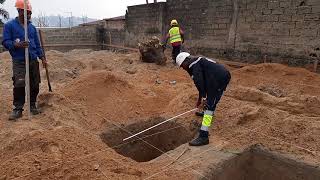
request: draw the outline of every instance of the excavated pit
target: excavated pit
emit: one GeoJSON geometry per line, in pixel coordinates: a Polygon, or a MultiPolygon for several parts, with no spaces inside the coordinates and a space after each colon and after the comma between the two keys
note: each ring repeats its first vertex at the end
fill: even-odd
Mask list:
{"type": "Polygon", "coordinates": [[[186,143],[193,139],[197,131],[197,127],[193,124],[184,122],[184,124],[178,122],[179,120],[166,123],[159,126],[138,136],[128,140],[124,142],[123,139],[128,137],[143,130],[153,126],[165,120],[164,118],[154,118],[149,120],[137,123],[131,124],[122,128],[113,128],[101,134],[101,138],[108,146],[113,148],[117,152],[122,155],[130,158],[138,162],[146,162],[156,158],[168,151],[175,149],[181,145],[186,143]]]}
{"type": "Polygon", "coordinates": [[[314,166],[303,163],[278,154],[272,153],[264,149],[260,146],[255,146],[250,149],[237,156],[235,156],[226,161],[221,164],[216,165],[212,166],[206,175],[207,179],[222,180],[273,180],[316,180],[320,179],[320,169],[318,166],[314,166]]]}

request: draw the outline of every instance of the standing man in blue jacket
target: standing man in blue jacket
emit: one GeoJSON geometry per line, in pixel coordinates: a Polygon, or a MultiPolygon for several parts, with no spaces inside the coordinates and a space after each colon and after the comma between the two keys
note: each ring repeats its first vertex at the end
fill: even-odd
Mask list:
{"type": "Polygon", "coordinates": [[[206,110],[205,110],[200,131],[198,137],[189,143],[189,145],[194,146],[200,146],[205,145],[209,143],[209,129],[214,121],[214,114],[216,107],[222,96],[231,78],[230,72],[222,65],[217,63],[211,59],[200,57],[191,56],[189,53],[183,52],[177,56],[176,64],[180,67],[187,71],[192,78],[199,92],[198,100],[196,105],[198,108],[202,105],[206,106],[206,110]]]}
{"type": "Polygon", "coordinates": [[[30,22],[32,11],[30,3],[29,2],[27,6],[28,32],[29,42],[25,42],[24,29],[24,0],[17,0],[15,6],[18,12],[18,17],[10,21],[4,25],[2,45],[7,49],[8,49],[12,58],[12,62],[13,76],[12,78],[14,87],[13,90],[13,102],[14,108],[12,112],[9,117],[9,120],[16,120],[22,117],[23,108],[25,103],[25,66],[26,62],[25,57],[25,48],[29,48],[30,68],[30,102],[31,112],[34,116],[40,113],[36,105],[37,97],[39,93],[39,85],[41,81],[40,76],[38,57],[42,60],[43,66],[46,66],[47,64],[45,57],[41,48],[36,28],[30,22]]]}

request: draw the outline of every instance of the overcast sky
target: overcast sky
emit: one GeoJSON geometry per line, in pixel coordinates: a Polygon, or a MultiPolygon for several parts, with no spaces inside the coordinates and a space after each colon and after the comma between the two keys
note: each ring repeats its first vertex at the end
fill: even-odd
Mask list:
{"type": "MultiPolygon", "coordinates": [[[[33,9],[33,16],[37,16],[41,11],[47,15],[56,15],[60,14],[63,16],[70,16],[70,13],[68,14],[65,12],[72,12],[74,16],[82,17],[84,15],[88,16],[89,18],[93,18],[100,19],[117,16],[124,15],[127,7],[131,5],[145,4],[146,0],[28,0],[31,2],[33,9]]],[[[16,9],[14,8],[15,0],[6,0],[3,7],[10,13],[11,18],[17,16],[16,9]]],[[[153,2],[153,0],[149,0],[149,2],[153,2]]],[[[158,0],[159,2],[166,0],[158,0]]]]}

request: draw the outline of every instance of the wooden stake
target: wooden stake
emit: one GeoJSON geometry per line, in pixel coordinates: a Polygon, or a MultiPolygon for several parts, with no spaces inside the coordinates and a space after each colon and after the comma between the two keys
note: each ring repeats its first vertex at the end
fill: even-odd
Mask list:
{"type": "Polygon", "coordinates": [[[109,31],[109,43],[111,46],[112,42],[111,31],[110,33],[109,31]]]}

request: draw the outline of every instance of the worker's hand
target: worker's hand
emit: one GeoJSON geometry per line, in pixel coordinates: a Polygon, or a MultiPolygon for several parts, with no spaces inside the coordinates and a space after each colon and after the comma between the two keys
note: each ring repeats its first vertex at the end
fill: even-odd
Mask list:
{"type": "Polygon", "coordinates": [[[46,56],[43,56],[40,58],[42,61],[43,68],[46,68],[47,66],[47,61],[45,57],[46,56]]]}
{"type": "Polygon", "coordinates": [[[29,42],[23,41],[19,41],[21,42],[14,42],[14,47],[17,48],[28,48],[29,46],[29,42]]]}
{"type": "Polygon", "coordinates": [[[196,102],[196,107],[199,108],[201,104],[201,99],[198,99],[197,104],[196,102]]]}
{"type": "Polygon", "coordinates": [[[203,109],[207,102],[206,103],[206,98],[199,98],[197,102],[196,107],[200,109],[203,109]]]}

